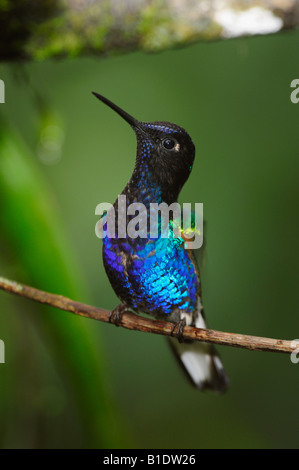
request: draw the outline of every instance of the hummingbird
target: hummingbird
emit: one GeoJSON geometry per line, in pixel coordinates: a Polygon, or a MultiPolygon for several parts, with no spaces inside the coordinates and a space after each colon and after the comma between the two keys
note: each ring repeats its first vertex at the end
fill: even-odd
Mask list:
{"type": "MultiPolygon", "coordinates": [[[[124,312],[130,310],[151,315],[155,318],[173,323],[172,336],[168,338],[172,349],[194,386],[200,390],[210,389],[216,392],[225,392],[229,381],[215,347],[211,344],[183,340],[183,330],[186,325],[201,328],[207,328],[202,303],[201,284],[198,265],[192,249],[186,249],[183,238],[171,236],[167,237],[152,237],[150,233],[145,237],[131,237],[126,233],[115,233],[111,234],[107,232],[103,240],[102,256],[105,270],[111,285],[120,300],[120,304],[111,311],[109,321],[118,325],[124,312]]],[[[126,208],[135,203],[141,203],[149,210],[152,203],[165,203],[169,205],[177,201],[180,192],[191,172],[195,156],[195,146],[189,134],[181,127],[173,123],[156,121],[152,122],[139,121],[108,99],[93,91],[94,96],[121,116],[134,130],[137,140],[137,147],[135,167],[131,176],[121,195],[126,197],[126,208]]],[[[113,205],[114,213],[119,216],[119,197],[113,205]]],[[[126,215],[127,226],[133,218],[126,215]]],[[[168,225],[171,232],[171,219],[168,225]]]]}

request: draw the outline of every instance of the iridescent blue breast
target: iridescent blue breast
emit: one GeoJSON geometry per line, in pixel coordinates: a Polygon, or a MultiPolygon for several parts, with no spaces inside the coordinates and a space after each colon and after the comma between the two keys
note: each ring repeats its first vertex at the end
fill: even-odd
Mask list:
{"type": "Polygon", "coordinates": [[[196,308],[199,281],[193,257],[184,247],[181,238],[133,239],[121,240],[105,238],[103,246],[103,256],[105,268],[111,283],[117,295],[132,308],[137,311],[158,315],[169,315],[175,308],[189,313],[196,308]]]}

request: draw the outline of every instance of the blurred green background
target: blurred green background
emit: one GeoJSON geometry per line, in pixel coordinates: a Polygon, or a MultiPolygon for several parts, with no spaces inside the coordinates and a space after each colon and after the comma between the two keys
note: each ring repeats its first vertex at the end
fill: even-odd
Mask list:
{"type": "MultiPolygon", "coordinates": [[[[91,95],[92,90],[105,95],[140,120],[168,120],[184,126],[193,138],[197,151],[193,172],[181,194],[180,201],[205,203],[207,258],[202,274],[204,306],[210,326],[219,330],[288,339],[299,338],[298,295],[298,146],[299,106],[290,102],[290,82],[299,76],[298,59],[299,32],[270,36],[202,44],[152,55],[138,53],[102,59],[90,58],[18,65],[0,64],[0,76],[6,83],[6,103],[0,106],[0,275],[111,310],[118,303],[104,272],[101,257],[101,242],[94,234],[96,204],[103,202],[113,202],[130,177],[135,160],[135,137],[128,125],[91,95]]],[[[298,422],[299,364],[294,365],[287,355],[251,352],[230,348],[219,348],[232,383],[226,396],[201,393],[191,388],[173,359],[164,337],[128,331],[50,309],[0,292],[0,338],[5,341],[6,363],[0,365],[0,444],[2,448],[23,447],[252,448],[299,447],[298,422]]]]}

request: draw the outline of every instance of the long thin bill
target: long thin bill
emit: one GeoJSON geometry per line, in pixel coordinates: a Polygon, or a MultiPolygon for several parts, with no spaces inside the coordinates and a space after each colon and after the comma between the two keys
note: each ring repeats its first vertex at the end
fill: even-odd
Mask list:
{"type": "Polygon", "coordinates": [[[95,92],[92,92],[92,94],[105,104],[115,111],[117,113],[133,127],[139,127],[140,124],[139,121],[134,118],[115,104],[105,97],[95,92]]]}

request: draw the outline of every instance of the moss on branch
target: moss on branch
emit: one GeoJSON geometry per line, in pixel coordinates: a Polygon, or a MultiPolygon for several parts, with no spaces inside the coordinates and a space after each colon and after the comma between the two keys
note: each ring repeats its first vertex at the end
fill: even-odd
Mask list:
{"type": "Polygon", "coordinates": [[[133,50],[157,51],[202,40],[222,39],[246,35],[267,34],[298,27],[299,21],[299,0],[222,0],[215,0],[45,0],[0,0],[0,60],[28,59],[41,60],[50,57],[72,57],[92,53],[97,54],[118,53],[133,50]]]}

